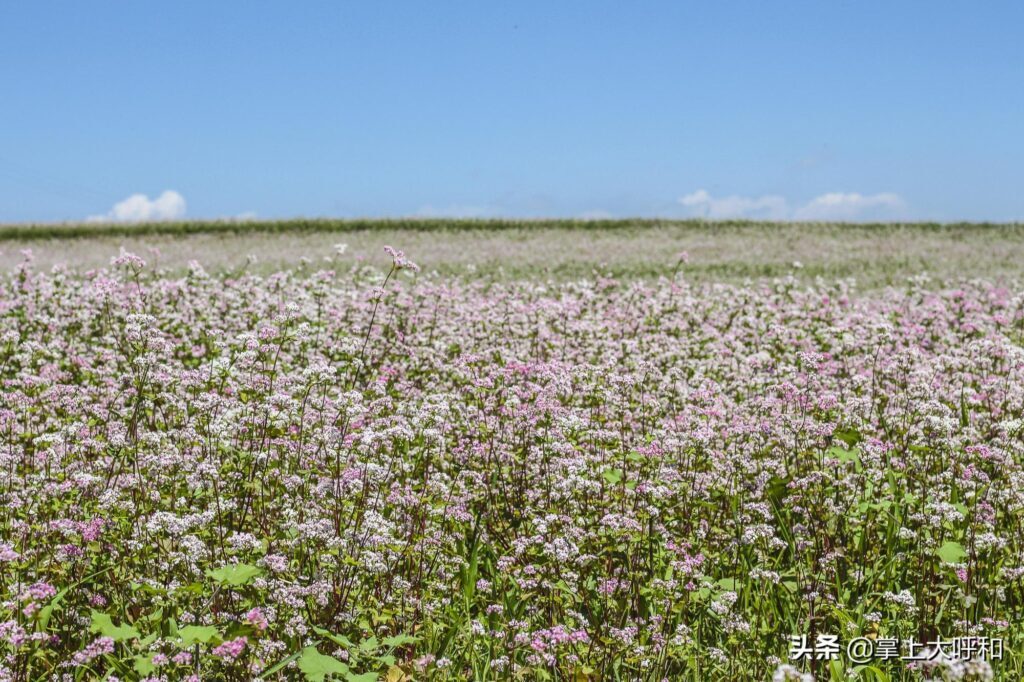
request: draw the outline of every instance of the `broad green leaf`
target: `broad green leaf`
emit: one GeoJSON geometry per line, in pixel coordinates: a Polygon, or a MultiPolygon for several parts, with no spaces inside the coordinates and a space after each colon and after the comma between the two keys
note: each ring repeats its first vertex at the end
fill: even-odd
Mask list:
{"type": "Polygon", "coordinates": [[[147,676],[156,670],[156,666],[153,663],[153,654],[143,656],[141,655],[134,657],[134,670],[143,676],[147,676]]]}
{"type": "Polygon", "coordinates": [[[860,432],[854,429],[846,429],[844,430],[837,430],[833,433],[835,437],[851,447],[859,443],[862,439],[860,432]]]}
{"type": "Polygon", "coordinates": [[[239,586],[244,585],[262,574],[262,569],[253,565],[245,564],[233,564],[213,570],[207,570],[206,574],[211,578],[219,583],[224,585],[239,586]]]}
{"type": "Polygon", "coordinates": [[[384,646],[394,648],[409,644],[415,643],[418,639],[417,637],[405,634],[399,634],[382,639],[382,643],[384,646]]]}
{"type": "Polygon", "coordinates": [[[825,452],[829,456],[835,458],[842,462],[847,462],[851,461],[856,462],[860,461],[859,455],[860,453],[859,449],[848,449],[836,446],[832,446],[825,452]]]}
{"type": "Polygon", "coordinates": [[[256,679],[263,679],[268,678],[283,669],[298,658],[303,652],[299,651],[289,655],[289,656],[263,671],[258,675],[256,679]]]}
{"type": "Polygon", "coordinates": [[[610,469],[612,470],[607,470],[602,473],[602,476],[609,484],[614,485],[618,483],[622,480],[623,476],[622,470],[618,469],[610,469]]]}
{"type": "Polygon", "coordinates": [[[179,629],[178,634],[184,647],[188,647],[198,642],[205,643],[209,643],[220,636],[218,629],[213,626],[199,626],[189,625],[179,629]]]}
{"type": "Polygon", "coordinates": [[[68,591],[67,587],[56,594],[47,606],[44,607],[39,611],[38,622],[40,630],[45,630],[47,627],[52,614],[53,610],[58,607],[68,591]]]}
{"type": "Polygon", "coordinates": [[[742,582],[734,578],[722,578],[716,582],[723,590],[730,591],[736,591],[742,587],[742,582]]]}
{"type": "Polygon", "coordinates": [[[347,649],[356,648],[356,645],[349,639],[343,635],[338,635],[333,633],[328,630],[314,626],[313,630],[318,634],[329,639],[339,645],[347,649]]]}
{"type": "Polygon", "coordinates": [[[298,659],[298,666],[309,682],[321,682],[331,675],[347,676],[350,668],[344,663],[333,657],[322,654],[313,646],[309,646],[303,649],[298,659]]]}
{"type": "Polygon", "coordinates": [[[140,634],[134,627],[127,625],[115,626],[112,621],[109,615],[96,611],[92,611],[90,631],[112,639],[116,642],[132,639],[139,638],[140,634]]]}
{"type": "Polygon", "coordinates": [[[359,674],[355,674],[350,672],[346,676],[347,682],[376,682],[379,676],[379,674],[375,672],[368,672],[359,674]]]}
{"type": "Polygon", "coordinates": [[[950,563],[957,563],[962,559],[968,556],[962,545],[953,541],[948,541],[936,550],[936,553],[943,562],[950,563]]]}

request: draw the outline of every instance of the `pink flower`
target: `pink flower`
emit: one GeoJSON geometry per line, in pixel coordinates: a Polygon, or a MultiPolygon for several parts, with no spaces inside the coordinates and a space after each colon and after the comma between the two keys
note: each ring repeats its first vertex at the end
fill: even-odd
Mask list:
{"type": "Polygon", "coordinates": [[[385,246],[384,249],[393,259],[393,267],[396,269],[408,269],[417,272],[420,270],[419,266],[407,258],[402,251],[399,251],[389,246],[385,246]]]}
{"type": "Polygon", "coordinates": [[[268,627],[268,621],[262,610],[258,606],[249,611],[245,616],[245,620],[256,627],[258,630],[263,631],[268,627]]]}
{"type": "Polygon", "coordinates": [[[83,650],[76,653],[72,658],[73,665],[83,665],[102,655],[109,654],[114,651],[114,640],[109,637],[100,637],[83,650]]]}
{"type": "Polygon", "coordinates": [[[36,600],[43,601],[57,594],[57,590],[53,586],[45,582],[37,582],[29,587],[27,591],[28,596],[36,600]]]}
{"type": "Polygon", "coordinates": [[[243,636],[227,641],[212,649],[212,653],[216,656],[231,660],[235,660],[243,651],[247,644],[247,637],[243,636]]]}

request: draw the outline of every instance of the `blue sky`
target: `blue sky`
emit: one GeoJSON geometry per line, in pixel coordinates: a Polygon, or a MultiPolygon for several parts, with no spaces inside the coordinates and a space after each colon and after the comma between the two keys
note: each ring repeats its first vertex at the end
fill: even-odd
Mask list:
{"type": "Polygon", "coordinates": [[[0,222],[103,219],[330,216],[731,216],[819,219],[1022,220],[1024,211],[1024,4],[1012,2],[535,2],[40,2],[5,2],[0,9],[0,222]]]}

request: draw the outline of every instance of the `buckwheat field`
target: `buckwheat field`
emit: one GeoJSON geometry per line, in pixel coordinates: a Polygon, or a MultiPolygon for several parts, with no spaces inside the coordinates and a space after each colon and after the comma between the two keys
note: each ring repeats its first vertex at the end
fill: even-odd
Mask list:
{"type": "MultiPolygon", "coordinates": [[[[492,255],[443,267],[423,260],[399,236],[363,261],[329,235],[303,261],[271,268],[164,264],[144,247],[126,251],[101,241],[102,262],[52,267],[7,246],[0,295],[0,680],[328,680],[406,682],[417,680],[702,681],[727,680],[1021,680],[1024,674],[1024,295],[1010,263],[963,273],[939,262],[940,277],[921,276],[915,261],[857,282],[811,252],[764,270],[708,268],[709,246],[671,238],[640,255],[613,249],[555,275],[536,269],[495,275],[492,255]],[[1001,643],[1000,657],[957,662],[941,644],[959,637],[1001,643]],[[841,655],[791,659],[794,636],[836,637],[841,655]],[[869,640],[875,655],[858,663],[847,654],[851,640],[869,640]],[[879,656],[880,642],[903,642],[897,656],[879,656]],[[906,642],[920,642],[919,657],[907,657],[906,642]]],[[[549,250],[572,252],[577,233],[549,250]]]]}

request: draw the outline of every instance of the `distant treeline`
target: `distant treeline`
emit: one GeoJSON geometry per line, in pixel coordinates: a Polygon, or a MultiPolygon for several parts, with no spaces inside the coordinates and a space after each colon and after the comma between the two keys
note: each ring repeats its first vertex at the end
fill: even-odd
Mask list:
{"type": "MultiPolygon", "coordinates": [[[[0,224],[0,241],[35,239],[69,239],[119,236],[268,233],[345,233],[380,230],[434,231],[441,232],[464,231],[560,229],[567,230],[627,230],[659,227],[700,231],[761,227],[768,229],[794,225],[794,223],[742,220],[673,220],[648,218],[593,220],[563,219],[527,219],[375,218],[371,219],[299,219],[255,221],[202,221],[123,223],[0,224]]],[[[943,231],[964,233],[995,229],[1024,235],[1024,223],[948,223],[922,222],[918,223],[801,223],[811,230],[833,229],[898,232],[943,231]]]]}

